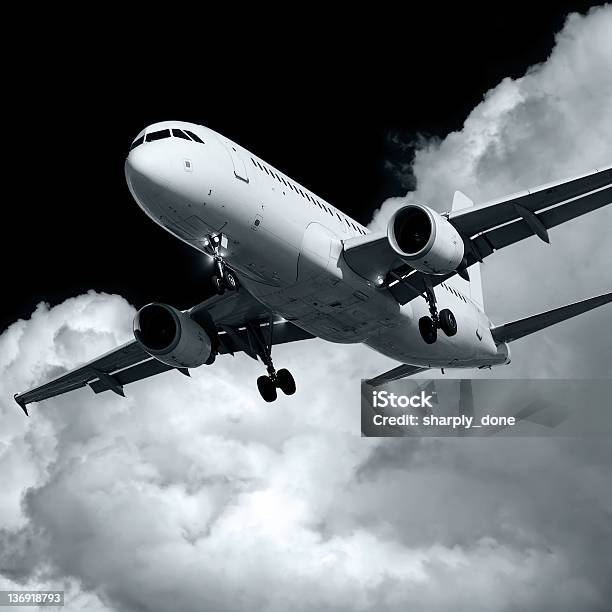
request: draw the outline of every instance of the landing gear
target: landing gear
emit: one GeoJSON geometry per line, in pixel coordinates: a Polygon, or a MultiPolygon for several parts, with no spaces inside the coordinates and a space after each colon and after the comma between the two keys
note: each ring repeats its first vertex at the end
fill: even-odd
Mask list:
{"type": "Polygon", "coordinates": [[[233,271],[228,268],[221,253],[221,248],[227,248],[227,237],[222,234],[217,235],[208,236],[206,240],[206,252],[213,257],[215,273],[211,277],[211,283],[214,292],[220,295],[226,290],[233,291],[237,290],[238,284],[237,279],[233,271]]]}
{"type": "Polygon", "coordinates": [[[213,290],[216,294],[222,295],[224,293],[225,289],[223,282],[220,277],[216,276],[218,275],[214,275],[210,278],[213,290]]]}
{"type": "Polygon", "coordinates": [[[277,390],[273,380],[269,376],[264,375],[257,378],[257,384],[261,397],[267,402],[274,402],[277,398],[277,390]]]}
{"type": "Polygon", "coordinates": [[[232,271],[226,268],[225,267],[224,274],[224,284],[226,288],[231,291],[235,291],[238,285],[236,277],[232,271]]]}
{"type": "Polygon", "coordinates": [[[277,371],[276,376],[276,382],[278,387],[287,395],[293,395],[296,391],[296,384],[294,379],[292,375],[288,370],[283,368],[277,371]]]}
{"type": "Polygon", "coordinates": [[[296,391],[296,386],[295,381],[291,373],[286,369],[276,370],[272,361],[271,355],[273,322],[270,318],[269,325],[269,335],[267,339],[263,335],[261,327],[259,323],[251,323],[247,324],[247,333],[249,337],[250,344],[266,366],[268,374],[258,377],[257,382],[258,389],[262,398],[267,402],[274,402],[277,398],[277,388],[287,395],[293,395],[296,391]]]}
{"type": "Polygon", "coordinates": [[[428,344],[433,344],[437,339],[437,328],[441,329],[449,337],[454,336],[457,332],[457,325],[456,320],[452,312],[448,309],[444,309],[438,313],[435,294],[432,287],[428,286],[425,293],[425,298],[428,304],[430,312],[430,317],[421,317],[419,321],[419,330],[424,341],[428,344]]]}
{"type": "Polygon", "coordinates": [[[457,325],[456,320],[452,312],[448,309],[443,309],[439,314],[439,326],[444,332],[448,337],[454,336],[457,332],[457,325]]]}
{"type": "Polygon", "coordinates": [[[232,271],[227,268],[222,264],[221,268],[222,270],[220,276],[219,273],[215,274],[211,277],[211,282],[213,291],[221,296],[226,290],[233,291],[237,290],[238,283],[236,277],[232,271]]]}
{"type": "Polygon", "coordinates": [[[419,323],[419,330],[421,334],[424,341],[428,344],[433,344],[437,339],[437,329],[433,321],[430,317],[425,316],[420,318],[419,323]]]}

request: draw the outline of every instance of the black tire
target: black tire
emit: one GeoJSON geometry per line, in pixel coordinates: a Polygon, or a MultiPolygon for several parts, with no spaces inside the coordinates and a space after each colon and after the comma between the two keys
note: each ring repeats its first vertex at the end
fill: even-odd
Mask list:
{"type": "Polygon", "coordinates": [[[225,289],[225,288],[221,280],[217,275],[213,275],[211,278],[211,284],[214,292],[220,295],[224,293],[225,289]]]}
{"type": "Polygon", "coordinates": [[[434,324],[432,319],[429,317],[421,317],[419,321],[419,328],[421,335],[423,339],[427,344],[432,344],[436,342],[437,336],[437,330],[434,324]]]}
{"type": "Polygon", "coordinates": [[[439,314],[440,327],[448,337],[453,336],[457,333],[457,323],[455,318],[452,312],[448,309],[443,309],[439,314]]]}
{"type": "Polygon", "coordinates": [[[232,271],[226,269],[224,273],[224,283],[226,288],[230,291],[235,291],[237,288],[237,281],[236,277],[232,271]]]}
{"type": "Polygon", "coordinates": [[[277,398],[277,392],[276,387],[274,383],[269,376],[263,376],[258,377],[257,382],[258,389],[262,398],[267,402],[274,402],[277,398]]]}
{"type": "Polygon", "coordinates": [[[295,381],[292,375],[288,370],[283,368],[277,371],[276,376],[276,383],[278,387],[282,390],[284,394],[289,395],[293,395],[296,391],[296,386],[295,381]]]}

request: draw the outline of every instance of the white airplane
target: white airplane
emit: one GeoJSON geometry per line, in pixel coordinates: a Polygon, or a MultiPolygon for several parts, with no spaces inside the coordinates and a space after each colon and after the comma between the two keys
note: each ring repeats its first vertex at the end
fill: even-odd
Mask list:
{"type": "Polygon", "coordinates": [[[242,351],[264,363],[268,372],[256,381],[263,400],[275,401],[278,388],[290,396],[297,388],[288,369],[274,369],[272,345],[317,337],[336,343],[362,343],[402,364],[369,380],[375,386],[432,368],[486,368],[510,362],[509,342],[612,301],[612,292],[505,325],[494,326],[484,311],[480,263],[495,251],[534,235],[549,243],[548,229],[612,202],[612,165],[566,181],[546,185],[476,206],[462,193],[456,191],[450,211],[441,215],[425,204],[406,204],[393,215],[385,232],[372,232],[266,162],[213,130],[192,123],[169,121],[150,125],[134,139],[125,164],[126,181],[136,202],[152,220],[177,237],[214,260],[213,297],[184,312],[160,302],[141,307],[134,320],[134,340],[81,367],[14,397],[27,415],[26,405],[88,385],[96,393],[109,390],[121,395],[126,384],[175,368],[186,375],[189,369],[212,363],[218,355],[242,351]]]}

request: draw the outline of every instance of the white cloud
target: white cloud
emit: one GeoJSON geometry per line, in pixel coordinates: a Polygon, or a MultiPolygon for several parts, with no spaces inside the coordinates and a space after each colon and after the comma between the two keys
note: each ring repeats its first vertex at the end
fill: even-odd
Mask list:
{"type": "MultiPolygon", "coordinates": [[[[26,420],[11,395],[129,339],[133,309],[121,297],[88,293],[51,309],[41,305],[30,320],[16,323],[0,336],[0,474],[0,588],[67,587],[68,609],[89,610],[396,610],[414,607],[425,610],[604,610],[612,597],[608,577],[611,541],[609,472],[612,458],[608,440],[399,440],[361,439],[358,379],[386,369],[389,361],[365,348],[312,341],[274,349],[276,365],[289,367],[297,376],[298,394],[269,405],[259,399],[253,383],[263,368],[245,356],[219,358],[213,366],[198,369],[190,381],[174,371],[127,387],[127,400],[108,393],[95,396],[87,388],[37,405],[26,420]]],[[[419,198],[442,203],[458,187],[480,199],[579,172],[610,157],[610,140],[601,135],[610,129],[609,70],[610,7],[583,17],[571,16],[550,59],[519,81],[504,80],[469,117],[463,130],[418,151],[415,163],[419,198]]],[[[552,255],[538,255],[543,273],[524,267],[524,249],[491,265],[513,275],[512,290],[526,299],[511,314],[524,315],[534,304],[557,303],[565,274],[572,282],[568,294],[591,292],[601,283],[607,260],[583,266],[586,250],[609,256],[609,245],[591,247],[570,232],[553,239],[552,255]],[[535,286],[521,287],[520,275],[535,286]]],[[[592,326],[562,333],[558,342],[541,341],[520,355],[520,372],[563,374],[603,372],[599,359],[610,355],[610,328],[592,326]],[[579,346],[574,356],[561,348],[579,346]]],[[[487,272],[488,302],[495,312],[507,314],[507,281],[487,272]]],[[[606,218],[599,212],[575,230],[599,232],[606,218]]]]}

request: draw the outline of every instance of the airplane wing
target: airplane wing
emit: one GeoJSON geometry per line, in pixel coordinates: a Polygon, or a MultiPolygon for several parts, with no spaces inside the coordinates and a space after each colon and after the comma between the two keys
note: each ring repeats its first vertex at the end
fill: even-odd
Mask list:
{"type": "MultiPolygon", "coordinates": [[[[450,212],[448,219],[465,241],[466,266],[481,262],[495,251],[534,235],[549,243],[548,230],[577,217],[612,203],[612,165],[568,180],[549,184],[514,194],[480,205],[464,208],[450,212]]],[[[427,287],[439,285],[458,272],[443,275],[430,275],[415,270],[400,260],[389,245],[385,232],[352,238],[345,243],[344,256],[348,266],[369,280],[392,278],[386,286],[401,305],[424,293],[427,287]]]]}
{"type": "Polygon", "coordinates": [[[612,293],[608,293],[603,295],[591,298],[533,316],[509,323],[494,327],[490,330],[496,343],[507,342],[511,342],[531,334],[604,305],[612,302],[612,293]]]}
{"type": "MultiPolygon", "coordinates": [[[[271,313],[242,286],[238,291],[212,297],[187,311],[193,319],[200,323],[213,322],[217,330],[219,343],[218,354],[234,354],[242,351],[257,360],[257,350],[253,343],[253,336],[248,329],[254,326],[260,327],[264,335],[268,334],[272,325],[272,345],[281,344],[314,337],[288,321],[275,321],[270,318],[271,313]]],[[[95,393],[110,390],[124,397],[124,385],[176,368],[162,363],[147,353],[135,339],[92,361],[65,373],[46,383],[20,394],[15,394],[15,400],[27,414],[27,404],[56,396],[88,385],[95,393]]],[[[189,375],[187,368],[180,368],[182,374],[189,375]]]]}
{"type": "Polygon", "coordinates": [[[392,369],[373,378],[363,381],[371,387],[376,387],[388,382],[399,380],[429,369],[430,368],[403,364],[392,369]]]}

